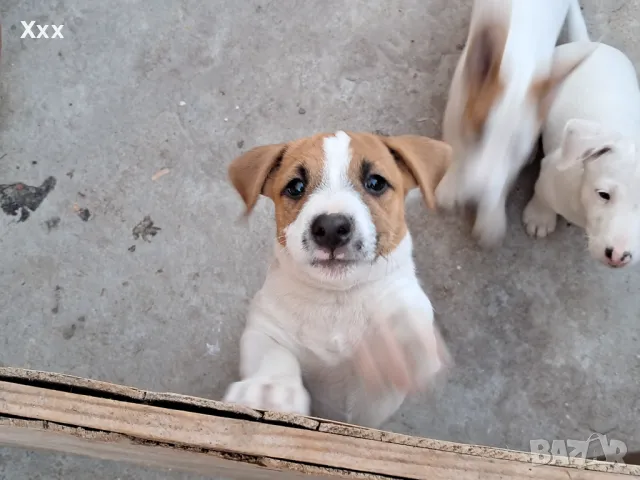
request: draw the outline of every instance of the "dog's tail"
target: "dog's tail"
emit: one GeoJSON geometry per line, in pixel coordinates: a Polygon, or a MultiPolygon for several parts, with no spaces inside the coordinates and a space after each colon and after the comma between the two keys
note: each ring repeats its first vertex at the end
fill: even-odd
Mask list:
{"type": "Polygon", "coordinates": [[[568,42],[590,41],[587,27],[581,8],[579,0],[570,0],[570,5],[567,17],[568,42]]]}

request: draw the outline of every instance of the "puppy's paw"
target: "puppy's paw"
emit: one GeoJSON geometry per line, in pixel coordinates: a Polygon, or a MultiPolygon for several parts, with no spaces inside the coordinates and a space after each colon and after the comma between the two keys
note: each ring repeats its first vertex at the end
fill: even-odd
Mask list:
{"type": "Polygon", "coordinates": [[[477,240],[481,247],[488,249],[495,248],[501,244],[506,234],[507,226],[507,221],[505,212],[502,209],[489,215],[478,215],[475,221],[473,231],[473,235],[477,240]]]}
{"type": "Polygon", "coordinates": [[[457,207],[458,203],[457,185],[456,184],[454,175],[452,173],[448,172],[439,183],[435,191],[436,202],[438,206],[446,210],[452,210],[457,207]]]}
{"type": "Polygon", "coordinates": [[[531,237],[543,238],[550,234],[555,230],[557,223],[557,214],[540,202],[534,197],[527,205],[523,212],[523,222],[527,232],[531,237]]]}
{"type": "Polygon", "coordinates": [[[259,410],[266,410],[304,415],[310,415],[310,396],[299,379],[277,378],[250,378],[245,380],[233,383],[229,388],[224,398],[224,402],[239,404],[259,410]]]}
{"type": "Polygon", "coordinates": [[[415,312],[407,312],[389,318],[377,325],[363,340],[355,353],[355,361],[356,367],[366,386],[373,391],[385,389],[389,385],[393,385],[398,391],[406,393],[422,389],[436,376],[451,366],[451,357],[435,325],[430,323],[422,325],[409,317],[415,312]]]}

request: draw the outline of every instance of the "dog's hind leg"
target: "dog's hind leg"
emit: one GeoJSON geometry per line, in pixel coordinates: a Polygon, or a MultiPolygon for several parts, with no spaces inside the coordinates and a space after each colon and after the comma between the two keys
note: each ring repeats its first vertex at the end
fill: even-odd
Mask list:
{"type": "Polygon", "coordinates": [[[570,0],[570,5],[567,18],[567,23],[568,41],[570,42],[585,41],[590,41],[587,27],[580,5],[579,0],[570,0]]]}
{"type": "Polygon", "coordinates": [[[497,202],[489,204],[485,199],[481,199],[478,204],[475,221],[473,229],[473,234],[483,248],[492,248],[497,246],[503,241],[507,228],[506,205],[506,199],[509,189],[505,187],[497,202]]]}
{"type": "Polygon", "coordinates": [[[435,190],[436,201],[439,206],[447,210],[453,209],[460,204],[459,191],[459,182],[460,176],[459,172],[460,168],[457,162],[454,162],[449,168],[435,190]]]}

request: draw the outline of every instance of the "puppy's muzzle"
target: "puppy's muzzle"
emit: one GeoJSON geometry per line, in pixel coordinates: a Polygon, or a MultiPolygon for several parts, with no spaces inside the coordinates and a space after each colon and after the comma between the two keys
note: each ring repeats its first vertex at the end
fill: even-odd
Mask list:
{"type": "Polygon", "coordinates": [[[631,252],[627,251],[620,252],[620,251],[611,247],[607,247],[605,250],[605,255],[607,262],[611,267],[618,268],[622,267],[626,265],[631,262],[633,256],[631,252]]]}
{"type": "Polygon", "coordinates": [[[338,248],[348,245],[352,238],[353,230],[352,222],[350,218],[342,214],[321,214],[315,218],[311,225],[310,230],[314,243],[319,247],[325,249],[330,252],[334,251],[338,248]]]}

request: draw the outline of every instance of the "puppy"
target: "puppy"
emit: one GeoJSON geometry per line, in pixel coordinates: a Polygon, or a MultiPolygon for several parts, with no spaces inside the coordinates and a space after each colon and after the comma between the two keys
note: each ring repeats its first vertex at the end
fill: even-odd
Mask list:
{"type": "Polygon", "coordinates": [[[404,199],[409,190],[419,186],[428,206],[434,207],[434,189],[450,162],[451,150],[445,143],[420,136],[387,137],[340,131],[334,134],[320,134],[288,143],[257,147],[233,161],[229,168],[230,179],[250,213],[260,194],[270,198],[275,204],[276,235],[274,257],[263,286],[252,301],[241,343],[241,380],[230,386],[224,400],[260,409],[316,416],[373,427],[379,425],[399,408],[408,392],[421,387],[447,364],[449,358],[434,325],[432,306],[417,280],[412,253],[412,240],[404,218],[404,199]]]}
{"type": "MultiPolygon", "coordinates": [[[[555,230],[558,214],[587,232],[590,256],[611,267],[618,268],[633,264],[639,256],[640,226],[640,161],[638,147],[640,136],[640,91],[634,66],[622,52],[606,44],[596,44],[595,52],[568,77],[552,104],[543,132],[543,146],[546,156],[542,161],[540,174],[535,186],[535,193],[523,212],[523,221],[529,234],[538,237],[544,237],[555,230]]],[[[590,44],[584,41],[559,46],[555,54],[558,61],[579,57],[590,44]]]]}
{"type": "Polygon", "coordinates": [[[497,246],[505,236],[507,223],[505,209],[506,198],[518,174],[528,162],[540,132],[542,121],[546,115],[550,97],[568,74],[582,62],[584,58],[572,58],[565,62],[552,62],[554,49],[566,17],[570,38],[582,36],[587,30],[577,0],[475,0],[467,42],[453,76],[443,123],[443,140],[453,147],[454,156],[452,165],[436,190],[437,204],[448,209],[473,203],[477,208],[473,233],[483,247],[497,246]]]}

